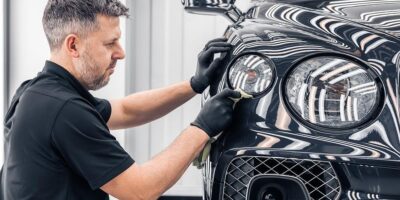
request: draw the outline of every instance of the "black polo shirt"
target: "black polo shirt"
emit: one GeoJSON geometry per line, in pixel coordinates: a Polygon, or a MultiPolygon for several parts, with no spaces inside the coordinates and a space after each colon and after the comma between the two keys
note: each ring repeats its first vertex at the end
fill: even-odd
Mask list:
{"type": "Polygon", "coordinates": [[[5,119],[5,162],[2,170],[1,179],[0,198],[6,200],[24,200],[28,199],[59,200],[85,200],[108,199],[108,195],[98,188],[103,185],[124,171],[134,163],[133,159],[127,154],[114,137],[110,133],[106,124],[111,114],[111,106],[108,101],[95,98],[66,70],[53,62],[47,61],[43,70],[37,77],[22,84],[15,94],[5,119]]]}

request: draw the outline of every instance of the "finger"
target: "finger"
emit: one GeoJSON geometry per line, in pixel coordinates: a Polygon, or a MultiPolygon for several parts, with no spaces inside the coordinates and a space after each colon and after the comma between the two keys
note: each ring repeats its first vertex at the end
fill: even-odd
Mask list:
{"type": "Polygon", "coordinates": [[[219,58],[216,59],[210,64],[209,69],[212,73],[213,72],[217,70],[223,63],[223,59],[219,58]]]}
{"type": "Polygon", "coordinates": [[[205,48],[208,49],[212,47],[231,47],[233,46],[229,43],[225,42],[213,42],[208,44],[207,44],[205,48]]]}
{"type": "Polygon", "coordinates": [[[241,93],[238,91],[233,90],[226,88],[228,89],[224,89],[220,94],[218,94],[219,97],[224,98],[231,98],[236,99],[241,98],[241,93]]]}
{"type": "Polygon", "coordinates": [[[228,64],[231,59],[231,56],[230,51],[226,51],[228,52],[224,52],[220,53],[220,55],[221,56],[217,57],[215,55],[219,55],[218,54],[214,54],[214,56],[215,57],[221,59],[222,62],[226,65],[228,64]]]}
{"type": "Polygon", "coordinates": [[[207,46],[205,47],[209,46],[210,43],[219,42],[226,42],[227,40],[227,38],[217,38],[212,40],[211,40],[208,42],[207,43],[205,46],[207,46]]]}
{"type": "Polygon", "coordinates": [[[224,71],[227,67],[227,66],[223,60],[219,58],[217,58],[211,63],[206,73],[208,74],[206,75],[210,77],[210,84],[214,84],[218,82],[220,80],[220,76],[222,75],[224,71]]]}
{"type": "Polygon", "coordinates": [[[229,58],[229,54],[227,52],[223,52],[222,54],[221,52],[220,59],[222,60],[226,60],[224,59],[229,58]]]}
{"type": "Polygon", "coordinates": [[[203,56],[207,57],[211,57],[212,56],[216,53],[219,53],[231,51],[229,50],[232,48],[228,47],[212,47],[208,49],[204,52],[203,56]]]}
{"type": "Polygon", "coordinates": [[[226,62],[223,58],[217,58],[211,63],[208,72],[209,70],[210,75],[214,77],[217,76],[221,75],[225,70],[228,66],[226,62]]]}

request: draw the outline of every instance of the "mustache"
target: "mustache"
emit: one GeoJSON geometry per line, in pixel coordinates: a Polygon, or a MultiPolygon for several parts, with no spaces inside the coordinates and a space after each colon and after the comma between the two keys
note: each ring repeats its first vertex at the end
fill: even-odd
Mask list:
{"type": "Polygon", "coordinates": [[[116,60],[112,61],[112,62],[109,66],[109,68],[114,68],[116,66],[117,62],[117,60],[116,60]]]}

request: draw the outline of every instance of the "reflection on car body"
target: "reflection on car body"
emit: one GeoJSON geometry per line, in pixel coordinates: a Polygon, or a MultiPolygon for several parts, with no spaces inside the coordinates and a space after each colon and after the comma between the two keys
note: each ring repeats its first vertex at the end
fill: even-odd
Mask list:
{"type": "Polygon", "coordinates": [[[300,1],[286,0],[265,1],[261,0],[253,1],[247,12],[243,13],[234,6],[234,0],[221,0],[212,2],[196,0],[182,0],[187,11],[197,13],[217,13],[226,15],[234,23],[226,29],[225,36],[234,47],[231,53],[231,61],[226,67],[226,71],[219,83],[211,86],[203,96],[205,101],[225,88],[240,88],[255,98],[242,100],[236,105],[234,123],[218,141],[213,143],[211,152],[203,170],[205,199],[400,199],[400,192],[396,185],[400,181],[399,94],[400,32],[400,0],[342,0],[320,1],[304,0],[300,1]]]}

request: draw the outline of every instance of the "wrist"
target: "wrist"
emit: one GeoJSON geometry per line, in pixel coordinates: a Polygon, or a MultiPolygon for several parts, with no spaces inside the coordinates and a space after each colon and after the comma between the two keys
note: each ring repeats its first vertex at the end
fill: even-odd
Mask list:
{"type": "Polygon", "coordinates": [[[194,132],[201,137],[203,140],[204,138],[206,142],[207,141],[211,138],[210,137],[204,130],[197,126],[192,124],[189,124],[191,125],[187,128],[192,132],[194,132]]]}
{"type": "Polygon", "coordinates": [[[203,91],[207,88],[209,84],[205,83],[204,82],[204,81],[199,80],[194,76],[192,76],[190,80],[190,85],[193,91],[199,94],[203,93],[203,91]]]}

